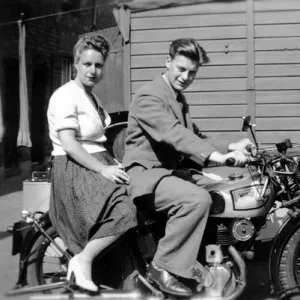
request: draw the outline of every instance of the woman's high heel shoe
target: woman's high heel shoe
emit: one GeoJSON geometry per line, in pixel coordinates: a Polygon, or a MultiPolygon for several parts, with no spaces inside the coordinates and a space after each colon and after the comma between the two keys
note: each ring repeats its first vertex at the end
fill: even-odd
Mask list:
{"type": "Polygon", "coordinates": [[[79,259],[78,255],[75,255],[69,262],[67,276],[67,280],[70,281],[73,277],[75,280],[75,284],[80,287],[84,289],[92,292],[96,292],[98,291],[98,287],[90,280],[85,279],[81,269],[80,266],[79,259]]]}

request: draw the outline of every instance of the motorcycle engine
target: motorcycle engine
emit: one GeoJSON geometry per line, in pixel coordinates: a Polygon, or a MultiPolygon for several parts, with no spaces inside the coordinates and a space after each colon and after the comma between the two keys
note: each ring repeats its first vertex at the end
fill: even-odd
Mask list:
{"type": "Polygon", "coordinates": [[[235,278],[234,274],[231,269],[231,265],[229,261],[226,264],[223,254],[222,250],[220,245],[211,244],[206,246],[206,262],[207,264],[205,268],[209,273],[212,280],[206,283],[210,282],[210,284],[205,284],[203,289],[203,285],[198,287],[198,291],[202,290],[201,296],[204,296],[204,298],[221,298],[228,294],[232,293],[235,288],[235,278]]]}

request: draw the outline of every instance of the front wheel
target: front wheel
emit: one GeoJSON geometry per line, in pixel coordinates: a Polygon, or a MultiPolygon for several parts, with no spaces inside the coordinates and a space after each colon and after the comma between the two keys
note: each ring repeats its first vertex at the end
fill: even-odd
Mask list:
{"type": "Polygon", "coordinates": [[[300,293],[300,228],[298,228],[291,236],[287,241],[283,248],[279,260],[276,277],[277,276],[280,287],[279,288],[283,291],[288,289],[287,294],[294,294],[296,298],[288,298],[291,299],[299,299],[300,293]]]}
{"type": "Polygon", "coordinates": [[[67,271],[68,259],[66,249],[66,247],[59,236],[54,227],[50,227],[50,228],[46,230],[47,235],[52,239],[52,241],[45,235],[41,234],[36,240],[33,245],[30,252],[29,257],[27,264],[27,282],[28,286],[34,286],[47,284],[54,283],[65,280],[67,271]],[[53,242],[54,241],[58,245],[60,249],[57,248],[53,242]]]}

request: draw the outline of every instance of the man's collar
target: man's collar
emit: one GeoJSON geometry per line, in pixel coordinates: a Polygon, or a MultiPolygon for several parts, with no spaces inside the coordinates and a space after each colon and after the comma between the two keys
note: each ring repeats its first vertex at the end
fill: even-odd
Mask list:
{"type": "Polygon", "coordinates": [[[157,82],[166,93],[167,95],[169,104],[175,115],[179,121],[182,125],[185,125],[185,121],[182,110],[182,106],[180,104],[178,100],[178,98],[182,98],[180,97],[176,97],[180,94],[181,96],[181,93],[176,91],[177,92],[176,95],[174,89],[170,86],[169,82],[165,79],[165,75],[164,77],[162,73],[157,79],[157,82]]]}
{"type": "Polygon", "coordinates": [[[162,76],[163,78],[166,82],[170,88],[172,92],[174,95],[175,99],[177,99],[177,97],[179,93],[179,92],[174,89],[170,84],[168,79],[165,73],[163,73],[162,76]]]}

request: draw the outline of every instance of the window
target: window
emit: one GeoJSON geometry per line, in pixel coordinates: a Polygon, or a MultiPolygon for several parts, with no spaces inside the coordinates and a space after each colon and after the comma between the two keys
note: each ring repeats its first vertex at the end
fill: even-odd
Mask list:
{"type": "Polygon", "coordinates": [[[71,80],[72,76],[72,60],[67,58],[62,58],[61,61],[62,61],[61,84],[62,85],[66,83],[71,80]]]}

